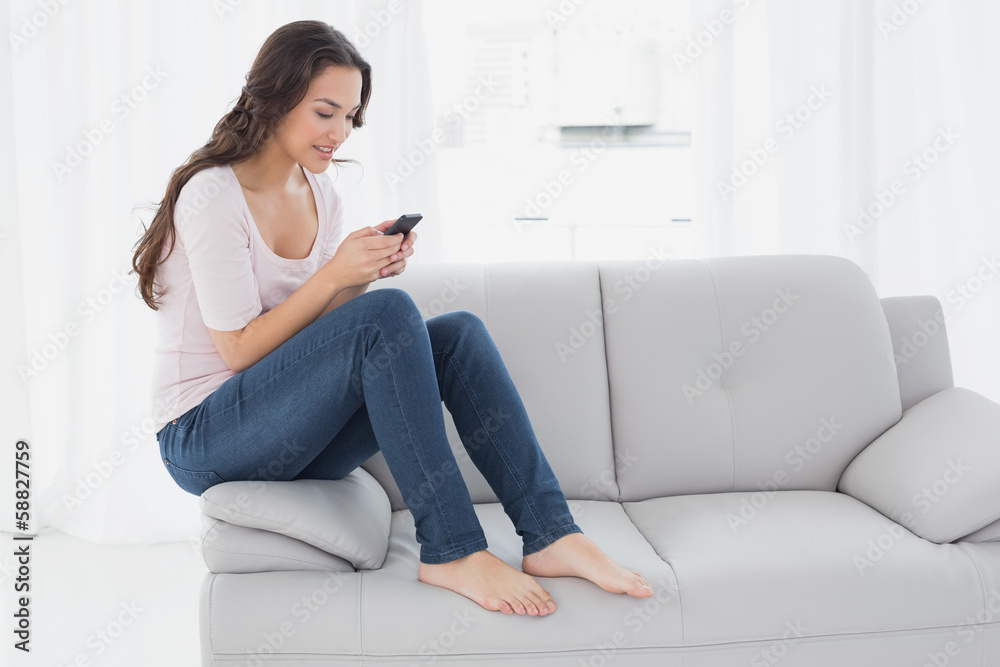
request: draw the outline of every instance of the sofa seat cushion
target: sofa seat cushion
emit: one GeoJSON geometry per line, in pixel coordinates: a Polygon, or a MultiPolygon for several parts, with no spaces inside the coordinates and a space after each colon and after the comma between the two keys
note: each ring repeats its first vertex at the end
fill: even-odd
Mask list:
{"type": "MultiPolygon", "coordinates": [[[[570,501],[576,521],[613,559],[645,575],[656,595],[644,600],[608,593],[579,578],[538,579],[560,605],[555,613],[544,618],[509,616],[489,611],[454,593],[422,584],[416,579],[419,550],[410,513],[403,509],[392,514],[388,553],[381,569],[352,572],[287,571],[246,574],[207,574],[202,590],[201,617],[205,664],[285,667],[312,664],[413,666],[430,664],[577,667],[582,664],[636,667],[728,667],[736,665],[773,665],[776,659],[789,655],[788,663],[824,667],[856,664],[859,656],[881,655],[885,666],[918,664],[953,641],[962,653],[948,665],[978,665],[980,643],[1000,639],[1000,616],[990,610],[1000,603],[1000,543],[936,545],[905,532],[862,574],[854,560],[889,535],[888,520],[853,498],[827,491],[780,491],[746,525],[734,533],[725,519],[750,493],[705,494],[620,504],[601,501],[570,501]]],[[[475,505],[493,553],[516,567],[520,562],[520,541],[499,504],[475,505]]]]}
{"type": "Polygon", "coordinates": [[[687,643],[734,642],[750,638],[827,637],[866,633],[892,633],[964,625],[982,611],[998,581],[984,579],[984,572],[1000,572],[1000,549],[993,545],[937,544],[924,540],[854,498],[838,492],[811,490],[783,490],[769,493],[738,492],[676,496],[623,504],[629,517],[676,574],[684,617],[684,636],[687,643]]]}
{"type": "MultiPolygon", "coordinates": [[[[560,607],[548,617],[508,616],[487,610],[458,594],[418,582],[419,546],[415,540],[413,518],[407,509],[393,512],[388,553],[380,569],[345,573],[309,571],[242,574],[208,574],[203,591],[203,640],[219,664],[246,664],[250,657],[259,654],[265,665],[282,658],[274,664],[299,664],[296,659],[319,661],[323,655],[370,655],[368,664],[426,664],[430,661],[464,665],[497,658],[500,664],[520,664],[523,658],[544,660],[541,664],[578,665],[581,656],[628,650],[643,651],[681,643],[681,613],[673,573],[641,536],[618,503],[599,501],[575,501],[571,505],[580,527],[622,565],[643,573],[654,589],[654,597],[643,600],[607,592],[580,578],[538,578],[560,607]]],[[[519,569],[522,543],[499,504],[476,504],[476,510],[487,537],[491,552],[519,569]]]]}

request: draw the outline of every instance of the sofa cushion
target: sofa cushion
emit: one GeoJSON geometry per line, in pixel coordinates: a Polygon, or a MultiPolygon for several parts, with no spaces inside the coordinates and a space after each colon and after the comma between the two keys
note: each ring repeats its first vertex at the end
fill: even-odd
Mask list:
{"type": "MultiPolygon", "coordinates": [[[[245,659],[264,644],[263,639],[279,631],[280,646],[268,649],[265,664],[296,664],[295,659],[322,662],[323,656],[336,655],[349,664],[425,665],[440,662],[450,664],[562,664],[577,667],[582,656],[633,649],[640,653],[651,647],[683,643],[680,600],[671,567],[657,556],[616,502],[573,501],[574,517],[583,530],[623,566],[642,572],[655,591],[654,597],[641,600],[604,591],[590,582],[574,577],[539,578],[539,583],[549,591],[560,606],[548,617],[510,616],[486,610],[456,593],[418,581],[419,545],[415,542],[412,515],[406,510],[393,513],[389,552],[381,569],[354,573],[278,572],[241,575],[213,574],[204,591],[206,639],[217,661],[245,659]],[[310,599],[315,603],[311,608],[301,602],[310,599]]],[[[477,504],[475,508],[493,554],[519,569],[522,544],[500,504],[477,504]]]]}
{"type": "MultiPolygon", "coordinates": [[[[977,619],[1000,585],[996,577],[980,580],[977,567],[984,573],[1000,572],[1000,549],[987,550],[981,545],[935,545],[892,528],[890,522],[866,505],[842,494],[822,491],[780,491],[763,504],[750,493],[705,494],[629,503],[574,501],[570,505],[582,529],[622,565],[645,574],[656,594],[643,600],[606,592],[588,582],[574,577],[538,578],[560,607],[543,619],[489,612],[461,596],[417,581],[419,549],[409,511],[393,512],[389,552],[380,570],[349,572],[279,572],[207,575],[202,601],[204,649],[220,665],[258,659],[262,665],[334,664],[407,666],[416,664],[561,666],[602,665],[709,667],[782,664],[830,667],[850,664],[921,665],[928,655],[957,640],[964,660],[979,658],[980,645],[997,637],[997,618],[977,619]],[[762,506],[734,533],[726,516],[744,511],[744,501],[762,506]],[[992,634],[971,643],[976,627],[992,634]]],[[[493,552],[513,566],[520,564],[520,544],[499,504],[475,506],[493,552]]]]}
{"type": "Polygon", "coordinates": [[[357,568],[372,569],[380,567],[386,554],[391,510],[384,490],[370,474],[359,468],[338,480],[248,481],[229,481],[210,487],[201,496],[200,501],[203,514],[235,525],[278,533],[303,542],[347,561],[357,568]]]}
{"type": "Polygon", "coordinates": [[[640,500],[670,495],[758,490],[762,488],[834,490],[845,467],[857,453],[899,418],[901,405],[889,331],[882,305],[867,275],[855,264],[841,257],[786,255],[671,261],[667,263],[601,262],[601,272],[615,457],[622,500],[640,500]]]}
{"type": "MultiPolygon", "coordinates": [[[[405,273],[391,281],[375,281],[369,289],[400,288],[408,292],[425,318],[462,309],[477,314],[489,330],[522,400],[537,439],[566,496],[572,499],[609,500],[618,498],[611,438],[611,425],[598,267],[592,262],[505,262],[486,264],[449,264],[409,267],[405,273]]],[[[449,412],[443,407],[447,433],[473,502],[497,502],[497,498],[467,454],[449,412]]],[[[406,507],[380,452],[363,465],[387,488],[394,510],[406,507]]]]}
{"type": "Polygon", "coordinates": [[[866,503],[925,539],[940,543],[953,541],[1000,519],[1000,405],[968,389],[953,387],[941,391],[916,404],[905,412],[899,422],[866,447],[846,469],[840,482],[840,490],[866,503]]]}
{"type": "Polygon", "coordinates": [[[980,529],[960,538],[955,541],[962,542],[968,542],[972,543],[983,542],[996,542],[1000,541],[1000,519],[980,529]]]}
{"type": "Polygon", "coordinates": [[[295,538],[271,531],[245,527],[203,515],[203,528],[201,538],[201,553],[208,569],[213,572],[241,573],[294,570],[313,570],[347,572],[355,570],[354,566],[345,559],[333,555],[295,538]]]}
{"type": "Polygon", "coordinates": [[[981,572],[1000,571],[1000,550],[971,550],[972,545],[938,545],[925,541],[854,498],[838,492],[794,490],[770,494],[742,492],[680,496],[624,504],[627,514],[664,560],[670,563],[678,579],[684,614],[685,639],[691,643],[735,641],[748,638],[780,637],[790,624],[800,629],[803,637],[832,637],[968,625],[983,610],[987,593],[981,572]]]}

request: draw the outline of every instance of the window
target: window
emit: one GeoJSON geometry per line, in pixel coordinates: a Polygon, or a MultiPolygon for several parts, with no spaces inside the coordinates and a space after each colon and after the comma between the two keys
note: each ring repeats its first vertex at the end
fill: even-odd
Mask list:
{"type": "Polygon", "coordinates": [[[555,259],[640,259],[650,254],[650,246],[674,257],[693,257],[691,133],[693,74],[677,70],[672,54],[689,30],[688,2],[679,0],[604,2],[519,0],[477,5],[475,13],[459,0],[428,0],[424,6],[436,126],[445,136],[436,149],[446,261],[493,261],[555,259]]]}

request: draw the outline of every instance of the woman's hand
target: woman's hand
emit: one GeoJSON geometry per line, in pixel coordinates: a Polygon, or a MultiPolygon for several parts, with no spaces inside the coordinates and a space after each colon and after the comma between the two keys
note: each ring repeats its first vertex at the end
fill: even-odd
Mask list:
{"type": "Polygon", "coordinates": [[[331,276],[330,280],[341,289],[366,285],[374,280],[382,277],[381,270],[398,260],[402,254],[399,248],[399,239],[392,236],[386,236],[372,227],[363,227],[345,236],[333,256],[321,269],[331,276]]]}
{"type": "MultiPolygon", "coordinates": [[[[400,274],[405,270],[406,262],[406,258],[413,254],[413,245],[418,235],[412,230],[405,235],[397,234],[387,238],[401,238],[401,240],[398,252],[390,256],[391,263],[380,270],[379,278],[392,277],[400,274]]],[[[396,220],[388,220],[372,227],[376,230],[383,233],[389,229],[396,220]]]]}
{"type": "Polygon", "coordinates": [[[401,235],[386,236],[381,232],[394,221],[387,221],[373,227],[365,227],[348,234],[339,245],[334,256],[321,268],[334,275],[333,281],[342,288],[365,285],[379,278],[399,274],[405,266],[405,257],[412,255],[412,241],[407,237],[405,244],[400,244],[401,235]],[[408,245],[406,250],[401,250],[400,245],[408,245]]]}

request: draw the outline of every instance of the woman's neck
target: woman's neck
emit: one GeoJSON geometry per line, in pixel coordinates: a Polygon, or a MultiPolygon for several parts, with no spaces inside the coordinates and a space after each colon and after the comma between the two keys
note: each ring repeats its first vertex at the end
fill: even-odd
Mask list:
{"type": "Polygon", "coordinates": [[[284,193],[294,191],[301,187],[304,177],[301,167],[273,142],[269,141],[258,153],[248,160],[232,165],[233,170],[244,189],[256,193],[284,193]]]}

